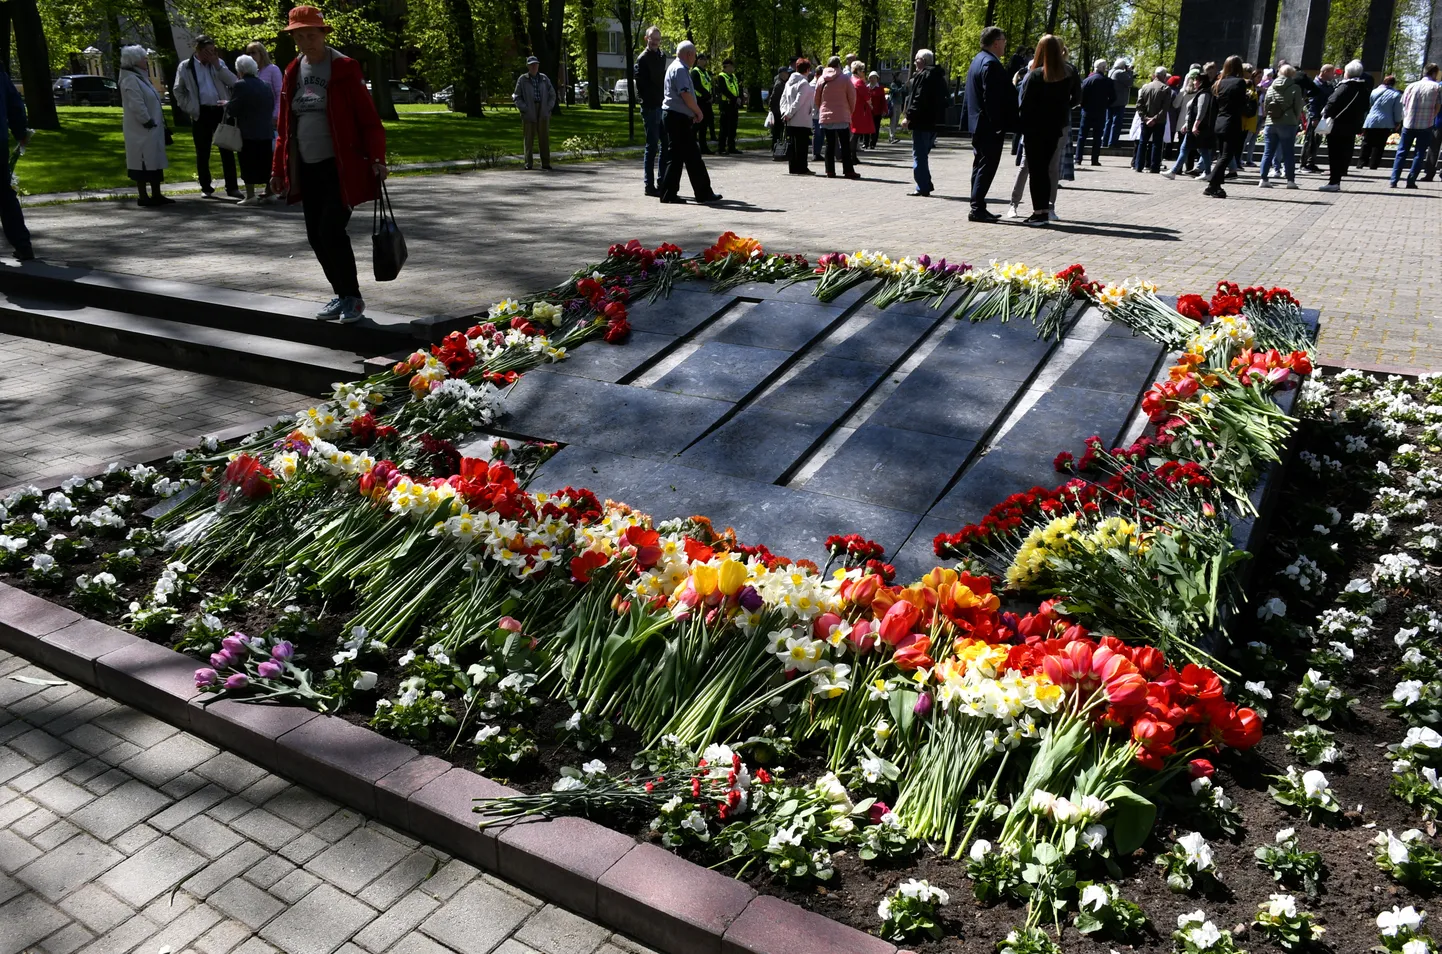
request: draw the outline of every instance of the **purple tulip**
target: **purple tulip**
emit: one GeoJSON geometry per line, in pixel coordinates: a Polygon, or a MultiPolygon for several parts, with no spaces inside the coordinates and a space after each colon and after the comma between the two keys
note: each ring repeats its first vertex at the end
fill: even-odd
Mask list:
{"type": "Polygon", "coordinates": [[[924,268],[931,268],[932,260],[928,254],[923,254],[917,257],[917,264],[924,268]]]}
{"type": "Polygon", "coordinates": [[[294,654],[294,648],[292,643],[288,641],[281,641],[272,647],[271,654],[272,658],[278,661],[286,661],[292,658],[294,654]]]}
{"type": "Polygon", "coordinates": [[[738,595],[738,601],[741,607],[748,612],[757,612],[763,605],[763,600],[757,591],[751,585],[746,585],[740,591],[738,595]]]}
{"type": "Polygon", "coordinates": [[[931,711],[933,703],[930,693],[923,693],[918,698],[913,708],[914,715],[925,716],[931,711]]]}
{"type": "Polygon", "coordinates": [[[225,681],[224,685],[227,690],[239,690],[248,687],[249,677],[243,673],[232,673],[225,681]]]}
{"type": "Polygon", "coordinates": [[[242,634],[234,633],[222,639],[221,644],[224,650],[235,656],[240,656],[244,651],[246,647],[246,642],[242,634]]]}
{"type": "Polygon", "coordinates": [[[279,677],[282,673],[282,668],[280,664],[273,661],[268,660],[259,664],[257,668],[258,674],[261,678],[272,679],[279,677]]]}
{"type": "Polygon", "coordinates": [[[210,662],[213,667],[218,670],[229,668],[234,661],[227,649],[210,655],[210,662]]]}
{"type": "Polygon", "coordinates": [[[202,668],[195,671],[194,678],[196,687],[201,688],[212,686],[218,681],[218,674],[214,669],[206,668],[202,668]]]}

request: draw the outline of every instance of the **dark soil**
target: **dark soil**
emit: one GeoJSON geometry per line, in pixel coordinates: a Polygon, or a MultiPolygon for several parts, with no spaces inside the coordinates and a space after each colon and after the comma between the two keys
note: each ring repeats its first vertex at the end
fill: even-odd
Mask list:
{"type": "MultiPolygon", "coordinates": [[[[1198,828],[1183,812],[1163,810],[1149,845],[1122,861],[1121,896],[1140,904],[1151,920],[1151,935],[1135,945],[1085,938],[1067,926],[1061,944],[1069,954],[1105,954],[1109,951],[1163,954],[1172,950],[1170,936],[1179,914],[1201,909],[1253,954],[1280,950],[1248,928],[1259,904],[1275,891],[1288,891],[1327,928],[1324,951],[1359,954],[1377,945],[1376,914],[1397,904],[1424,906],[1429,899],[1391,882],[1374,864],[1372,839],[1379,831],[1424,827],[1419,816],[1388,792],[1392,774],[1386,746],[1402,739],[1406,725],[1379,707],[1390,697],[1401,652],[1392,641],[1406,609],[1422,601],[1408,594],[1388,594],[1388,611],[1376,617],[1373,642],[1357,649],[1356,663],[1340,685],[1360,699],[1350,721],[1329,723],[1345,753],[1342,763],[1322,766],[1346,812],[1335,826],[1309,826],[1267,793],[1269,777],[1300,761],[1285,750],[1281,733],[1306,722],[1291,710],[1291,694],[1306,666],[1307,646],[1278,645],[1273,649],[1290,667],[1284,682],[1268,682],[1274,694],[1263,742],[1251,753],[1229,752],[1218,760],[1215,782],[1233,799],[1246,827],[1238,839],[1210,838],[1224,889],[1215,894],[1172,895],[1152,858],[1177,834],[1198,828]],[[1307,900],[1298,885],[1280,886],[1255,862],[1252,851],[1284,827],[1296,827],[1304,850],[1320,851],[1328,865],[1319,899],[1307,900]]],[[[925,878],[949,891],[953,903],[944,911],[949,937],[913,946],[918,952],[987,952],[1026,916],[1024,906],[1007,904],[984,908],[973,902],[965,865],[925,850],[918,858],[899,863],[866,863],[848,852],[835,857],[835,876],[825,888],[791,889],[754,866],[740,876],[759,889],[868,932],[877,929],[877,903],[907,877],[925,878]]],[[[1311,602],[1284,591],[1292,622],[1309,623],[1354,575],[1364,575],[1378,553],[1393,548],[1358,542],[1345,528],[1347,517],[1368,507],[1371,491],[1364,480],[1319,478],[1295,463],[1287,473],[1268,539],[1252,566],[1255,605],[1272,594],[1277,571],[1304,551],[1322,563],[1329,577],[1324,591],[1311,602]],[[1331,538],[1341,546],[1329,556],[1312,528],[1324,506],[1335,505],[1345,517],[1331,538]]],[[[609,746],[585,753],[557,739],[552,727],[572,712],[565,702],[545,702],[525,719],[539,743],[539,754],[499,780],[528,793],[547,790],[561,767],[599,757],[614,768],[630,763],[641,747],[635,735],[619,725],[609,746]]],[[[474,718],[459,731],[440,726],[430,739],[405,739],[420,750],[464,767],[476,767],[471,739],[478,726],[474,718]]],[[[318,634],[298,646],[315,672],[325,669],[340,642],[339,607],[313,606],[318,634]]],[[[58,589],[37,588],[21,574],[0,572],[0,579],[70,607],[73,577],[99,571],[98,555],[126,544],[97,540],[94,560],[66,567],[66,583],[58,589]]],[[[377,697],[394,696],[399,679],[394,666],[382,671],[375,690],[358,696],[340,716],[356,725],[367,725],[377,697]]],[[[1308,423],[1299,431],[1297,448],[1336,455],[1337,434],[1349,426],[1308,423]]],[[[280,613],[259,599],[226,624],[246,633],[262,633],[280,613]]],[[[140,579],[124,586],[124,601],[144,599],[165,558],[148,557],[140,579]]],[[[789,762],[788,778],[794,782],[816,777],[822,770],[818,754],[800,751],[789,762]]],[[[1261,624],[1247,614],[1230,633],[1234,646],[1264,637],[1261,624]]],[[[229,576],[221,566],[207,576],[208,589],[220,590],[229,576]]],[[[136,500],[130,525],[146,525],[138,516],[154,500],[136,500]]],[[[1434,502],[1428,515],[1415,519],[1442,523],[1442,505],[1434,502]]],[[[90,614],[120,626],[123,607],[110,614],[90,614]]],[[[177,606],[187,616],[200,600],[195,596],[177,606]]],[[[697,862],[714,866],[716,858],[696,855],[697,862]]],[[[460,703],[451,703],[452,715],[462,717],[460,703]]],[[[642,823],[629,832],[645,838],[642,823]]],[[[153,639],[170,646],[173,635],[153,639]]]]}

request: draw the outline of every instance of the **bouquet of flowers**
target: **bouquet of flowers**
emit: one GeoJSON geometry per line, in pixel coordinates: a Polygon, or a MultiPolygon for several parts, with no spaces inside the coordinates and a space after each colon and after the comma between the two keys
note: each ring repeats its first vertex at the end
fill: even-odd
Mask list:
{"type": "Polygon", "coordinates": [[[962,284],[962,278],[972,267],[965,263],[950,264],[944,259],[935,262],[926,254],[913,259],[907,258],[892,264],[881,277],[881,283],[871,303],[883,309],[894,303],[932,298],[937,308],[951,292],[962,284]]]}
{"type": "Polygon", "coordinates": [[[1178,308],[1171,308],[1157,296],[1157,286],[1136,278],[1128,282],[1094,288],[1089,291],[1092,301],[1111,319],[1174,350],[1179,349],[1207,317],[1206,304],[1199,296],[1182,296],[1178,308]]]}
{"type": "MultiPolygon", "coordinates": [[[[871,278],[871,273],[855,260],[858,256],[866,256],[870,253],[855,253],[851,256],[841,253],[827,253],[820,257],[814,270],[814,275],[819,276],[813,296],[823,302],[833,301],[852,288],[871,278]]],[[[805,279],[794,278],[786,283],[792,284],[805,279]]]]}
{"type": "Polygon", "coordinates": [[[801,255],[766,253],[757,239],[739,236],[728,230],[721,235],[717,242],[703,252],[700,260],[691,260],[684,265],[692,274],[711,281],[713,293],[721,293],[748,282],[788,283],[809,278],[813,273],[805,257],[801,255]]]}
{"type": "Polygon", "coordinates": [[[951,311],[952,316],[959,317],[971,309],[970,318],[974,323],[995,318],[1005,323],[1016,317],[1032,322],[1038,329],[1038,337],[1059,341],[1062,333],[1062,322],[1073,299],[1071,280],[1021,263],[999,263],[993,260],[986,269],[968,271],[964,277],[972,287],[951,311]]]}

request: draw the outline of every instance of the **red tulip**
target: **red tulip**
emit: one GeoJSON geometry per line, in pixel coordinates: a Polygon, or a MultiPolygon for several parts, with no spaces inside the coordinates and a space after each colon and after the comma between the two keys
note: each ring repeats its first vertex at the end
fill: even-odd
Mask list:
{"type": "Polygon", "coordinates": [[[1200,758],[1195,758],[1190,761],[1188,765],[1188,771],[1191,778],[1211,778],[1215,771],[1213,764],[1208,760],[1200,758]]]}
{"type": "Polygon", "coordinates": [[[903,600],[895,603],[887,610],[880,623],[878,634],[881,639],[894,647],[898,646],[907,636],[911,635],[921,617],[921,611],[919,607],[903,600]]]}

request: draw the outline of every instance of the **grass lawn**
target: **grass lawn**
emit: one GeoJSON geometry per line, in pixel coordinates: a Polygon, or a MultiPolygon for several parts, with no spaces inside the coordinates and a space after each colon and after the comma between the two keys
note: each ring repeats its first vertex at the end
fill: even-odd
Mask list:
{"type": "MultiPolygon", "coordinates": [[[[22,195],[130,186],[126,171],[120,109],[112,107],[60,107],[61,131],[37,130],[26,153],[15,169],[22,195]]],[[[522,127],[515,110],[507,107],[488,108],[485,116],[474,120],[433,105],[399,105],[400,119],[386,123],[389,159],[392,164],[475,158],[482,150],[495,149],[504,155],[522,152],[522,127]]],[[[563,155],[562,142],[570,136],[609,134],[617,147],[627,145],[627,107],[607,104],[599,110],[568,106],[551,124],[551,146],[558,159],[563,155]]],[[[175,129],[167,182],[194,181],[193,149],[189,129],[175,129]]],[[[741,137],[764,135],[763,114],[742,112],[740,127],[741,137]]],[[[644,144],[644,133],[638,109],[636,124],[636,144],[644,144]]],[[[219,158],[212,158],[213,174],[220,177],[219,158]]]]}

